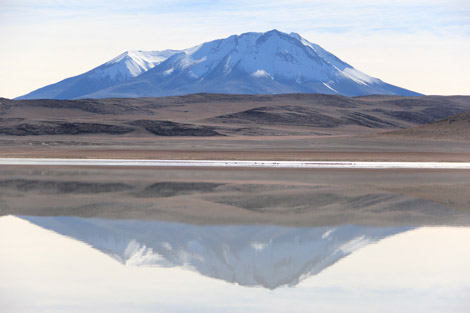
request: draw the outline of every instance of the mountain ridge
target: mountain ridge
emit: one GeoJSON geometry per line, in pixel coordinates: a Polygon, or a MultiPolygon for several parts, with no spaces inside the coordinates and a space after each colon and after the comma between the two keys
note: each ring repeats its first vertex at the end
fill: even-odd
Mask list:
{"type": "Polygon", "coordinates": [[[388,84],[359,71],[316,44],[310,42],[296,33],[286,34],[275,29],[264,33],[246,33],[212,41],[184,50],[142,51],[127,51],[108,62],[82,74],[36,90],[16,99],[29,99],[48,98],[55,99],[151,97],[182,95],[197,93],[260,94],[311,93],[336,94],[348,96],[356,96],[372,94],[381,94],[414,96],[421,95],[412,91],[388,84]]]}
{"type": "Polygon", "coordinates": [[[47,99],[59,99],[64,100],[80,98],[84,94],[91,93],[118,83],[124,82],[145,72],[152,68],[166,59],[168,55],[177,52],[174,50],[152,51],[142,51],[130,50],[121,54],[107,62],[92,69],[82,74],[65,79],[58,82],[38,89],[24,96],[17,97],[16,99],[38,99],[42,98],[47,99]],[[32,94],[32,98],[27,96],[32,94]]]}

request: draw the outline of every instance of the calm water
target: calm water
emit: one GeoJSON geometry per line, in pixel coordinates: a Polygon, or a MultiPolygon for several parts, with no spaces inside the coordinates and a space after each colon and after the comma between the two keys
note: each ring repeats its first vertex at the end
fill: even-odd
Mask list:
{"type": "MultiPolygon", "coordinates": [[[[470,312],[470,221],[468,212],[454,204],[445,206],[445,197],[450,185],[448,173],[420,174],[373,174],[302,172],[273,172],[175,171],[105,172],[93,170],[8,170],[0,171],[0,260],[0,312],[470,312]],[[400,184],[410,181],[422,191],[428,185],[442,193],[441,198],[410,195],[400,191],[400,184]]],[[[465,179],[457,174],[452,179],[465,179]]]]}

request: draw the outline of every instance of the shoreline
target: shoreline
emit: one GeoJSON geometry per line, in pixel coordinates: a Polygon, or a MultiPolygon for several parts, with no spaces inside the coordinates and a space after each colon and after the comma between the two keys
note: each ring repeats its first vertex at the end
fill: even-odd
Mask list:
{"type": "Polygon", "coordinates": [[[311,169],[321,169],[325,168],[330,169],[470,169],[470,162],[383,162],[331,161],[276,161],[264,160],[252,161],[230,160],[182,160],[120,159],[71,159],[49,158],[0,158],[0,165],[23,165],[28,166],[32,165],[49,166],[95,166],[114,167],[118,166],[133,167],[199,167],[212,168],[216,167],[231,168],[288,168],[311,169]]]}

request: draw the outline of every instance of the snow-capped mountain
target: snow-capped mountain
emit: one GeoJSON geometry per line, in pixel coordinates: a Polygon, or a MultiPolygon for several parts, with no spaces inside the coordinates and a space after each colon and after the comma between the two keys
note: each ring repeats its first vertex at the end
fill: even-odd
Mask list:
{"type": "Polygon", "coordinates": [[[64,217],[42,217],[20,216],[22,218],[42,227],[81,241],[111,256],[118,261],[129,266],[181,267],[210,277],[245,286],[261,286],[265,288],[274,289],[283,285],[294,286],[304,279],[320,272],[346,256],[367,245],[389,236],[409,230],[411,227],[370,227],[347,225],[332,227],[323,227],[301,228],[260,225],[221,225],[205,226],[166,222],[122,220],[111,220],[92,218],[64,217]]]}
{"type": "Polygon", "coordinates": [[[113,59],[83,74],[66,79],[54,84],[43,87],[17,99],[38,99],[42,98],[49,99],[73,99],[87,97],[87,95],[114,85],[128,81],[151,69],[179,51],[165,50],[163,51],[127,51],[113,59]]]}
{"type": "Polygon", "coordinates": [[[309,42],[296,33],[288,34],[275,30],[264,33],[247,33],[205,43],[192,48],[180,51],[169,50],[161,52],[140,52],[126,53],[89,72],[40,89],[19,98],[22,99],[45,98],[67,99],[82,98],[133,97],[167,96],[206,92],[211,93],[252,94],[309,93],[338,94],[348,96],[376,94],[420,95],[414,92],[388,84],[361,72],[336,57],[316,44],[309,42]]]}

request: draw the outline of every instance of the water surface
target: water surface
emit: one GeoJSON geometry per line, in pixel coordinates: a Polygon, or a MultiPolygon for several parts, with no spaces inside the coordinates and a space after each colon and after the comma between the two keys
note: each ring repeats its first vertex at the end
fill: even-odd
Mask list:
{"type": "Polygon", "coordinates": [[[351,312],[468,312],[470,308],[470,226],[470,218],[460,191],[466,188],[467,173],[431,172],[267,171],[173,170],[25,169],[0,169],[0,311],[11,312],[351,312]]]}

